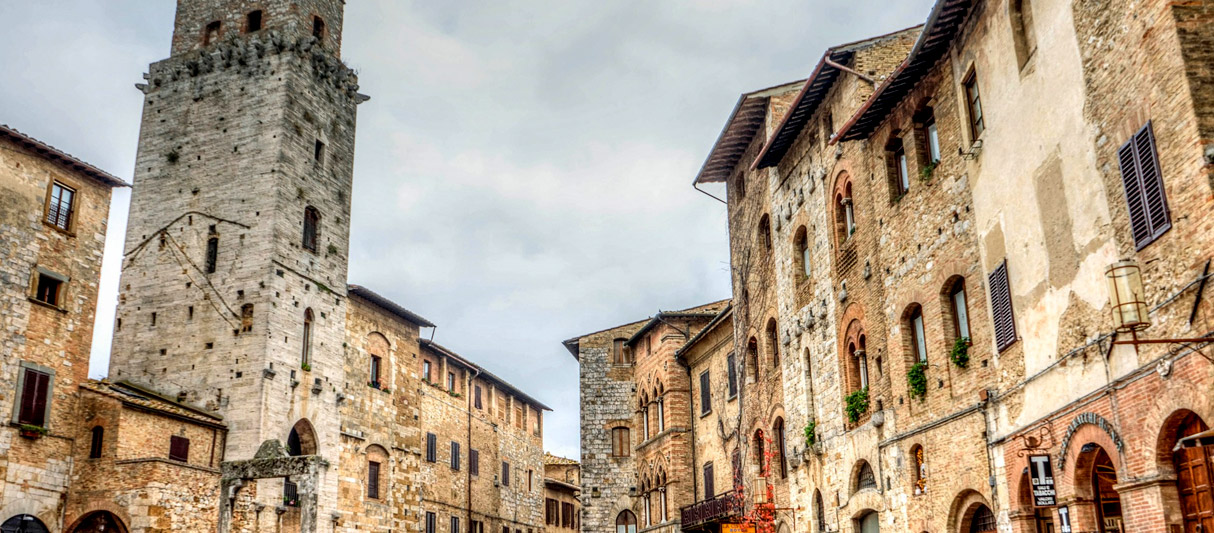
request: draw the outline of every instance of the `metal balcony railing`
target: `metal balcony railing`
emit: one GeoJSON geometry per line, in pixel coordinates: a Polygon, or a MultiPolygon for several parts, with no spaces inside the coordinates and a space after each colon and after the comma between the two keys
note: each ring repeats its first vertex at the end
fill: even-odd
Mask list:
{"type": "Polygon", "coordinates": [[[690,529],[708,523],[738,516],[743,512],[743,501],[736,492],[731,491],[685,507],[680,509],[681,526],[685,529],[690,529]]]}

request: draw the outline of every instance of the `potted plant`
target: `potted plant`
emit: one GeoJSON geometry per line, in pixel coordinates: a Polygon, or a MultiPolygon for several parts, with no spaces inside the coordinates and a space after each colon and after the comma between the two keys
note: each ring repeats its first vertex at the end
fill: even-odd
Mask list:
{"type": "Polygon", "coordinates": [[[849,394],[845,399],[846,403],[846,412],[850,423],[854,424],[858,422],[862,415],[868,411],[869,407],[868,388],[863,388],[849,394]]]}
{"type": "Polygon", "coordinates": [[[968,349],[971,345],[969,337],[958,337],[953,346],[950,354],[950,358],[954,364],[960,368],[966,368],[969,360],[968,349]]]}
{"type": "Polygon", "coordinates": [[[19,435],[25,438],[36,439],[40,438],[48,433],[48,431],[45,427],[29,424],[21,424],[19,427],[19,435]]]}
{"type": "Polygon", "coordinates": [[[312,368],[310,364],[308,363],[302,363],[301,367],[303,371],[310,372],[312,368]]]}
{"type": "Polygon", "coordinates": [[[927,390],[927,385],[926,372],[927,366],[926,362],[920,361],[913,365],[910,369],[907,374],[909,395],[913,398],[917,397],[924,400],[927,390]]]}

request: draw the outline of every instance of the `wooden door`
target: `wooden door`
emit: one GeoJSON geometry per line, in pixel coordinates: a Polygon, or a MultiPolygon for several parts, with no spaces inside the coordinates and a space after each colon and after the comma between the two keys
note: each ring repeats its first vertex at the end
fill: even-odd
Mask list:
{"type": "MultiPolygon", "coordinates": [[[[1214,445],[1204,447],[1182,448],[1174,453],[1174,463],[1177,473],[1181,507],[1184,518],[1184,533],[1214,533],[1214,491],[1211,486],[1212,472],[1214,472],[1214,445]]],[[[1180,438],[1206,430],[1205,424],[1196,415],[1190,415],[1182,424],[1178,431],[1180,438]]]]}

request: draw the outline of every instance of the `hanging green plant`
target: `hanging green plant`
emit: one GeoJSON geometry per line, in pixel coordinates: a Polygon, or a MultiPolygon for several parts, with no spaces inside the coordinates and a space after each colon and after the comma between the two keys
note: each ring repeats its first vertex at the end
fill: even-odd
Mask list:
{"type": "Polygon", "coordinates": [[[917,397],[921,399],[925,398],[927,390],[927,383],[926,372],[927,366],[926,362],[920,361],[912,366],[907,374],[909,394],[913,398],[917,397]]]}
{"type": "Polygon", "coordinates": [[[816,420],[811,420],[808,425],[804,428],[804,432],[807,449],[813,448],[816,443],[816,428],[817,424],[816,420]]]}
{"type": "Polygon", "coordinates": [[[934,171],[937,167],[939,163],[938,161],[926,164],[922,167],[920,171],[920,177],[921,181],[928,181],[932,178],[934,171]]]}
{"type": "Polygon", "coordinates": [[[868,389],[863,388],[849,394],[845,399],[846,403],[846,410],[849,422],[853,424],[857,423],[862,415],[868,411],[869,406],[868,389]]]}
{"type": "Polygon", "coordinates": [[[960,337],[956,339],[950,354],[950,358],[955,365],[960,368],[966,368],[969,361],[968,349],[970,345],[970,339],[967,337],[960,337]]]}

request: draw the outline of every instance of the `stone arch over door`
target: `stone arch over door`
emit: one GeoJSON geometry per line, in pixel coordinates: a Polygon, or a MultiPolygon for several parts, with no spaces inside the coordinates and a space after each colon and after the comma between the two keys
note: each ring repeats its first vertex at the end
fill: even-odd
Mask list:
{"type": "MultiPolygon", "coordinates": [[[[950,507],[947,525],[947,531],[951,533],[971,533],[972,529],[986,524],[984,513],[991,513],[990,504],[984,496],[975,490],[969,489],[961,492],[954,499],[950,507]]],[[[978,529],[977,532],[984,532],[989,530],[978,529]]]]}
{"type": "Polygon", "coordinates": [[[287,444],[287,451],[289,455],[294,456],[315,455],[319,455],[318,442],[315,431],[311,423],[305,418],[297,421],[292,427],[288,435],[287,444]]]}
{"type": "Polygon", "coordinates": [[[1175,477],[1175,498],[1164,497],[1164,514],[1169,517],[1176,516],[1182,521],[1184,531],[1214,532],[1214,446],[1182,447],[1178,446],[1180,439],[1208,430],[1209,426],[1198,414],[1187,409],[1178,409],[1166,418],[1160,430],[1157,446],[1157,454],[1161,472],[1172,473],[1175,477]]]}
{"type": "Polygon", "coordinates": [[[120,518],[114,514],[108,511],[94,511],[84,515],[71,527],[66,530],[69,533],[127,533],[128,529],[120,518]]]}

